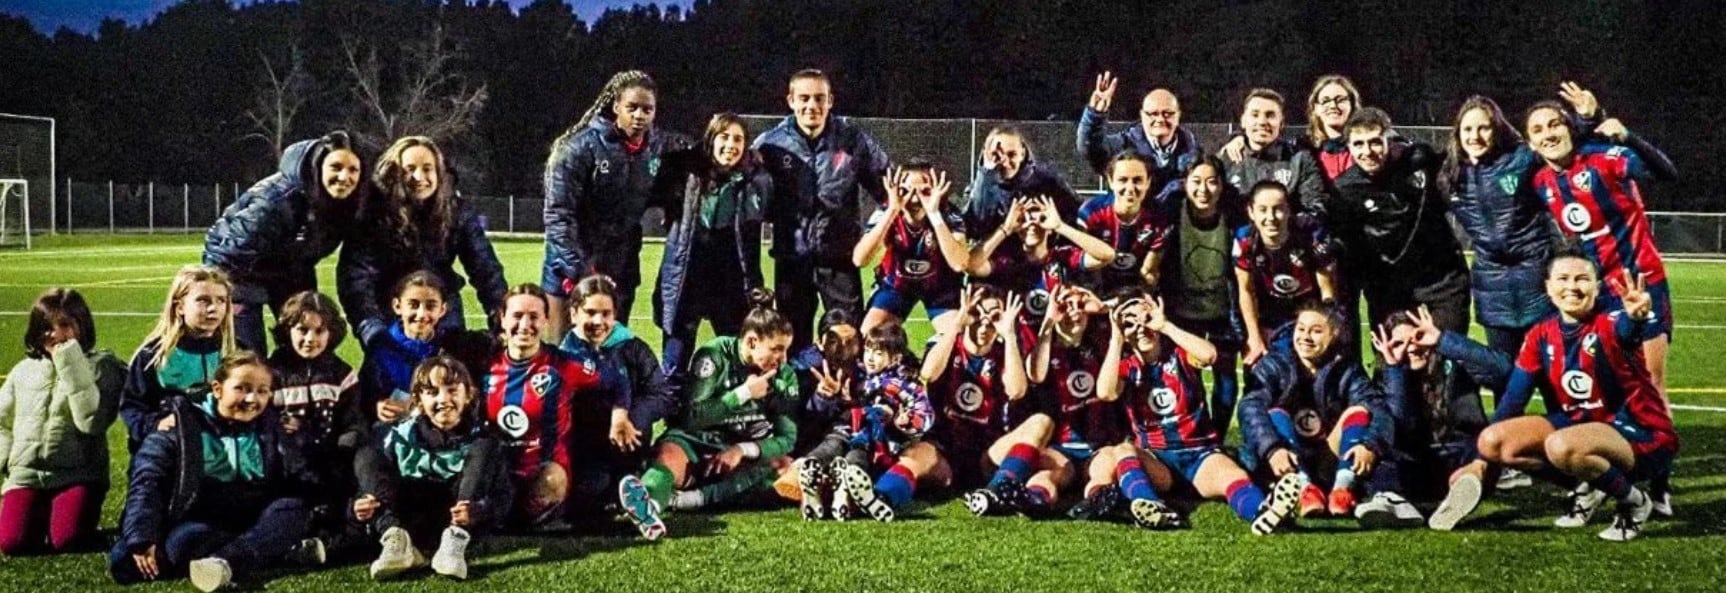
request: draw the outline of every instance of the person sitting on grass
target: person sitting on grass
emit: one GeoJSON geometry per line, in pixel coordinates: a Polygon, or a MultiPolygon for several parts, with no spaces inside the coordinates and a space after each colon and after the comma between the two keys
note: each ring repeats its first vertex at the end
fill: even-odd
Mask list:
{"type": "Polygon", "coordinates": [[[441,354],[421,362],[413,371],[409,417],[401,423],[376,425],[371,442],[353,458],[359,489],[350,507],[352,519],[380,537],[382,550],[368,570],[373,579],[386,580],[428,564],[417,542],[439,541],[429,565],[436,574],[463,580],[468,574],[466,551],[472,539],[498,525],[509,512],[513,493],[508,466],[500,443],[474,415],[475,385],[464,364],[441,354]]]}
{"type": "Polygon", "coordinates": [[[393,289],[390,303],[397,319],[382,332],[384,337],[361,345],[367,350],[359,374],[360,413],[372,416],[377,422],[394,423],[404,418],[410,413],[411,385],[414,369],[423,361],[441,353],[447,353],[466,363],[481,364],[493,345],[490,336],[451,327],[440,321],[448,312],[443,281],[430,271],[419,271],[404,276],[393,289]]]}
{"type": "Polygon", "coordinates": [[[315,487],[307,501],[313,515],[315,538],[307,543],[339,553],[352,549],[359,535],[350,529],[343,508],[354,485],[351,458],[365,440],[364,417],[358,407],[357,376],[352,368],[335,353],[346,337],[348,327],[334,300],[317,291],[305,291],[289,297],[282,305],[273,333],[278,347],[268,360],[274,376],[272,404],[280,421],[284,443],[299,450],[313,476],[315,487]]]}

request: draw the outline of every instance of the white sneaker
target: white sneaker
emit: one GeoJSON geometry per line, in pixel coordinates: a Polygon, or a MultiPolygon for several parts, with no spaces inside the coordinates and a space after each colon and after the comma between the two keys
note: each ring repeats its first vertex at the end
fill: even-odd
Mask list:
{"type": "Polygon", "coordinates": [[[1416,508],[1399,494],[1392,492],[1380,492],[1375,494],[1367,501],[1356,506],[1354,513],[1361,525],[1371,528],[1391,528],[1417,526],[1424,522],[1424,518],[1416,508]]]}
{"type": "Polygon", "coordinates": [[[1578,528],[1586,525],[1596,510],[1605,499],[1605,494],[1585,484],[1578,486],[1569,496],[1569,509],[1562,515],[1555,519],[1554,525],[1559,528],[1578,528]]]}
{"type": "Polygon", "coordinates": [[[1612,525],[1598,534],[1600,538],[1608,541],[1627,542],[1637,538],[1653,512],[1655,506],[1652,497],[1639,490],[1633,490],[1630,498],[1618,504],[1612,525]]]}
{"type": "Polygon", "coordinates": [[[466,552],[471,536],[465,529],[455,526],[450,526],[443,531],[440,543],[431,561],[431,568],[438,574],[460,580],[466,580],[468,569],[466,558],[466,552]]]}
{"type": "Polygon", "coordinates": [[[1530,475],[1522,471],[1511,468],[1504,468],[1501,472],[1499,479],[1496,486],[1498,490],[1505,491],[1532,486],[1534,482],[1530,475]]]}
{"type": "MultiPolygon", "coordinates": [[[[854,516],[854,509],[851,496],[846,488],[841,485],[833,489],[831,504],[829,515],[833,520],[842,522],[847,521],[854,516]]],[[[843,476],[843,468],[850,466],[842,459],[834,459],[829,469],[835,476],[843,476]]]]}
{"type": "Polygon", "coordinates": [[[1251,524],[1251,532],[1255,535],[1267,535],[1275,532],[1293,516],[1298,505],[1300,493],[1306,483],[1296,472],[1283,475],[1273,486],[1269,497],[1251,524]]]}
{"type": "Polygon", "coordinates": [[[228,562],[222,558],[209,557],[192,561],[188,566],[189,578],[195,588],[206,593],[210,593],[228,586],[232,583],[232,571],[228,562]]]}
{"type": "Polygon", "coordinates": [[[1648,494],[1653,501],[1652,511],[1654,515],[1663,518],[1669,519],[1673,517],[1674,513],[1671,501],[1670,492],[1661,492],[1657,494],[1650,492],[1648,494]]]}
{"type": "Polygon", "coordinates": [[[425,565],[426,561],[423,555],[414,545],[408,532],[400,527],[391,527],[384,532],[380,539],[382,550],[379,556],[370,566],[370,574],[374,580],[385,580],[393,578],[414,568],[425,565]]]}
{"type": "Polygon", "coordinates": [[[1446,496],[1428,520],[1429,528],[1442,531],[1451,531],[1459,523],[1477,508],[1482,498],[1482,482],[1480,477],[1470,474],[1464,474],[1451,484],[1446,496]]]}

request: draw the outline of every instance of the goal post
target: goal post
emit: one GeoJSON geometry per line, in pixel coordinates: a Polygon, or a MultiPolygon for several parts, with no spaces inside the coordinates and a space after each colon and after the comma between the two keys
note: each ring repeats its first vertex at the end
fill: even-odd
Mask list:
{"type": "Polygon", "coordinates": [[[7,238],[4,243],[28,243],[28,233],[43,232],[53,233],[59,228],[60,218],[57,187],[56,119],[49,117],[8,113],[0,113],[0,179],[26,181],[22,184],[12,183],[3,196],[6,208],[3,226],[7,238]]]}
{"type": "Polygon", "coordinates": [[[30,192],[28,179],[14,178],[0,178],[0,248],[8,248],[20,245],[27,250],[31,248],[32,243],[30,219],[30,192]]]}

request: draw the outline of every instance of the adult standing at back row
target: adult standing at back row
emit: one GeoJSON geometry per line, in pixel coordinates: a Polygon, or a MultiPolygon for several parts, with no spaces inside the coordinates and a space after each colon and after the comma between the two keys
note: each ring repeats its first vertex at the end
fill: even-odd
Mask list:
{"type": "Polygon", "coordinates": [[[1168,198],[1181,192],[1184,172],[1203,156],[1202,148],[1195,135],[1181,126],[1181,110],[1178,98],[1167,88],[1152,89],[1142,100],[1138,126],[1131,126],[1114,134],[1105,136],[1104,129],[1119,81],[1109,71],[1100,74],[1077,128],[1078,152],[1099,176],[1106,176],[1111,160],[1122,151],[1130,151],[1144,158],[1151,166],[1151,187],[1149,196],[1169,214],[1176,212],[1179,202],[1168,198]]]}
{"type": "Polygon", "coordinates": [[[640,283],[641,220],[648,206],[660,203],[655,194],[668,188],[660,184],[661,158],[666,152],[687,149],[690,139],[655,129],[657,86],[646,72],[632,70],[617,73],[610,79],[580,120],[553,143],[544,176],[544,215],[546,246],[541,287],[551,299],[551,335],[563,335],[568,329],[567,298],[577,282],[591,273],[605,274],[615,279],[620,289],[616,306],[617,319],[628,326],[636,290],[640,283]]]}
{"type": "Polygon", "coordinates": [[[319,138],[303,140],[290,145],[280,156],[279,171],[257,182],[226,209],[206,234],[203,264],[226,272],[232,280],[236,341],[242,347],[261,354],[268,352],[262,308],[267,305],[278,314],[287,299],[298,292],[318,289],[316,265],[338,249],[352,226],[365,185],[362,163],[346,132],[337,130],[319,138]]]}
{"type": "Polygon", "coordinates": [[[774,233],[771,253],[775,260],[775,290],[777,309],[793,324],[793,349],[811,344],[817,296],[826,310],[844,309],[855,320],[863,317],[861,280],[858,267],[851,262],[851,253],[862,234],[858,195],[864,191],[878,205],[885,197],[884,177],[889,160],[875,139],[847,118],[831,115],[834,99],[829,78],[820,70],[806,69],[791,76],[787,102],[793,113],[753,143],[774,183],[769,209],[774,233]]]}

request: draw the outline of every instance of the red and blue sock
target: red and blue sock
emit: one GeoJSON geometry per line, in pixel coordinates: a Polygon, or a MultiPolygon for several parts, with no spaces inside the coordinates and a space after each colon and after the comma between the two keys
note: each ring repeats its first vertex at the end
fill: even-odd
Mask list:
{"type": "Polygon", "coordinates": [[[1056,498],[1051,492],[1041,485],[1035,485],[1027,488],[1027,501],[1031,506],[1038,507],[1047,507],[1051,505],[1056,498]]]}
{"type": "Polygon", "coordinates": [[[1627,475],[1616,467],[1609,467],[1603,474],[1589,481],[1589,485],[1610,497],[1614,500],[1622,502],[1628,500],[1633,490],[1633,486],[1627,475]]]}
{"type": "Polygon", "coordinates": [[[1151,484],[1138,456],[1130,456],[1120,460],[1116,465],[1115,472],[1121,492],[1128,500],[1160,500],[1151,484]]]}
{"type": "Polygon", "coordinates": [[[1028,479],[1034,468],[1038,453],[1037,447],[1027,444],[1021,443],[1013,446],[1008,452],[990,481],[988,486],[997,486],[1005,482],[1009,482],[1022,484],[1028,479]]]}
{"type": "Polygon", "coordinates": [[[874,489],[891,507],[900,508],[909,503],[914,496],[915,486],[914,474],[902,464],[895,464],[878,478],[874,489]]]}
{"type": "Polygon", "coordinates": [[[1352,408],[1344,412],[1339,421],[1341,431],[1340,438],[1340,449],[1345,452],[1367,441],[1370,433],[1371,413],[1363,408],[1352,408]]]}
{"type": "Polygon", "coordinates": [[[1226,499],[1230,507],[1237,516],[1244,520],[1253,520],[1256,516],[1265,499],[1265,493],[1248,479],[1242,478],[1230,484],[1226,490],[1226,499]]]}

